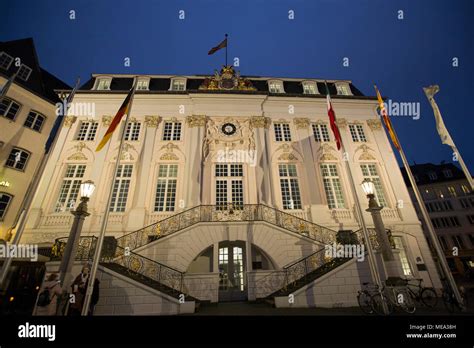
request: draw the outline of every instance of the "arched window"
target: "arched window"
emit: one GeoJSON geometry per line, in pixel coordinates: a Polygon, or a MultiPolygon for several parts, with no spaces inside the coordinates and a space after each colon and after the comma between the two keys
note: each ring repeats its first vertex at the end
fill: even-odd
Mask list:
{"type": "Polygon", "coordinates": [[[13,196],[9,194],[2,192],[0,192],[0,220],[4,220],[3,219],[6,214],[6,212],[12,200],[13,196]]]}

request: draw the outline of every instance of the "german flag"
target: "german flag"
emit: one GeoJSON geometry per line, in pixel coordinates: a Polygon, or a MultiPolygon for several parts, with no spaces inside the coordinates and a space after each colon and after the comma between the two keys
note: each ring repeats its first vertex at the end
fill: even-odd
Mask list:
{"type": "Polygon", "coordinates": [[[226,38],[218,45],[214,47],[210,50],[209,49],[208,55],[212,55],[213,54],[219,50],[223,48],[227,47],[227,36],[226,34],[226,38]]]}
{"type": "Polygon", "coordinates": [[[121,106],[117,113],[113,119],[105,134],[95,151],[98,152],[104,147],[111,137],[113,133],[119,125],[121,121],[123,116],[129,112],[134,93],[135,89],[135,85],[130,91],[121,106]]]}
{"type": "Polygon", "coordinates": [[[382,115],[383,122],[389,134],[393,144],[400,152],[401,148],[396,135],[390,119],[385,108],[385,106],[383,100],[379,91],[376,85],[374,85],[379,103],[380,111],[381,117],[382,115]]]}

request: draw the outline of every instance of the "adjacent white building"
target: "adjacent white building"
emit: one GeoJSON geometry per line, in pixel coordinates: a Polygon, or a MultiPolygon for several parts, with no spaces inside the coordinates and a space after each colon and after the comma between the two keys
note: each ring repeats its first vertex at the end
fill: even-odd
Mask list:
{"type": "MultiPolygon", "coordinates": [[[[391,231],[405,276],[424,278],[426,285],[440,286],[431,254],[393,152],[376,112],[377,98],[364,96],[350,81],[327,81],[347,153],[343,155],[337,149],[328,121],[324,80],[263,77],[242,77],[229,66],[212,76],[173,76],[155,75],[139,76],[118,175],[115,181],[107,235],[117,238],[118,246],[132,252],[131,258],[116,252],[121,265],[201,301],[255,300],[283,289],[291,272],[293,281],[331,261],[318,250],[335,241],[338,230],[359,230],[344,160],[348,160],[357,184],[368,178],[376,182],[376,200],[385,207],[381,212],[387,229],[391,231]],[[303,259],[306,271],[292,265],[303,259]],[[179,287],[169,279],[185,279],[179,287]]],[[[119,144],[119,131],[115,132],[110,142],[98,153],[95,149],[134,81],[134,75],[95,75],[75,94],[74,103],[81,105],[82,114],[71,112],[64,123],[33,204],[24,236],[24,242],[53,244],[56,238],[67,237],[74,216],[70,212],[78,202],[78,187],[83,180],[93,180],[97,187],[89,205],[90,216],[85,219],[82,236],[98,236],[119,144]],[[92,116],[83,111],[93,109],[92,116]]],[[[364,279],[368,279],[367,265],[353,259],[340,265],[335,263],[326,271],[293,291],[296,301],[291,304],[274,295],[277,306],[351,306],[356,304],[356,293],[364,279]]],[[[97,314],[165,313],[162,306],[147,307],[137,289],[130,291],[106,291],[97,308],[97,314]]],[[[367,207],[367,199],[358,184],[363,209],[367,207]]],[[[101,270],[113,278],[115,273],[104,266],[101,270]]],[[[364,212],[369,228],[372,222],[370,215],[364,212]]]]}

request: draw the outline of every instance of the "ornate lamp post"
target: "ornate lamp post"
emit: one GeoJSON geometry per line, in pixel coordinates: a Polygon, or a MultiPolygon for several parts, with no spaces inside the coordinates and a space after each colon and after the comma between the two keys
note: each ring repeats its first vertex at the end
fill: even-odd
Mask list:
{"type": "Polygon", "coordinates": [[[89,200],[95,189],[95,184],[89,180],[84,182],[80,186],[80,199],[81,201],[76,210],[70,212],[74,215],[74,220],[70,232],[60,266],[60,279],[63,290],[67,291],[70,282],[72,277],[71,270],[74,263],[79,243],[79,240],[83,224],[86,217],[90,215],[87,211],[87,203],[89,200]]]}
{"type": "Polygon", "coordinates": [[[400,275],[398,268],[398,264],[396,263],[389,238],[386,232],[380,212],[383,207],[379,206],[375,198],[375,184],[369,179],[365,179],[361,184],[362,188],[368,199],[368,208],[366,211],[371,213],[377,237],[380,247],[383,259],[387,269],[387,276],[394,277],[399,277],[400,275]]]}

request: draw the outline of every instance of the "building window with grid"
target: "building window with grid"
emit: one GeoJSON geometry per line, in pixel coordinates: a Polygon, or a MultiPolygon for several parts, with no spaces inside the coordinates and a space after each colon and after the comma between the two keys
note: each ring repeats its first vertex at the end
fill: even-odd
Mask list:
{"type": "Polygon", "coordinates": [[[141,123],[139,122],[129,122],[127,125],[127,127],[125,133],[125,140],[128,141],[138,141],[141,127],[141,123]]]}
{"type": "Polygon", "coordinates": [[[91,122],[87,121],[85,122],[81,122],[79,130],[76,137],[76,140],[81,141],[94,141],[97,131],[98,127],[98,123],[96,122],[91,122]]]}
{"type": "Polygon", "coordinates": [[[27,151],[19,148],[13,148],[10,153],[5,164],[5,166],[15,169],[24,171],[29,158],[31,154],[27,151]]]}
{"type": "Polygon", "coordinates": [[[405,276],[411,276],[412,272],[411,268],[405,248],[401,237],[395,237],[394,235],[393,240],[395,245],[395,249],[399,250],[399,255],[402,267],[403,272],[405,276]]]}
{"type": "Polygon", "coordinates": [[[12,200],[13,196],[9,194],[2,192],[0,192],[0,221],[3,220],[6,214],[6,212],[12,200]]]}
{"type": "Polygon", "coordinates": [[[163,138],[164,141],[177,141],[181,140],[181,126],[182,126],[181,122],[176,122],[168,121],[164,123],[163,138]]]}
{"type": "Polygon", "coordinates": [[[269,92],[272,93],[284,93],[283,82],[281,81],[269,81],[268,84],[269,92]]]}
{"type": "Polygon", "coordinates": [[[124,212],[126,207],[127,201],[130,185],[133,167],[130,163],[126,165],[119,165],[116,178],[114,184],[112,195],[112,200],[109,209],[110,212],[124,212]]]}
{"type": "Polygon", "coordinates": [[[216,192],[216,210],[227,210],[229,207],[233,209],[243,209],[244,202],[243,185],[243,164],[216,164],[215,169],[215,174],[216,180],[215,184],[216,192]]]}
{"type": "Polygon", "coordinates": [[[274,126],[275,136],[275,140],[278,142],[287,141],[291,141],[291,138],[290,125],[286,123],[275,123],[274,126]]]}
{"type": "Polygon", "coordinates": [[[0,101],[0,115],[11,120],[15,120],[16,116],[17,115],[20,108],[20,104],[8,98],[3,97],[0,101]]]}
{"type": "Polygon", "coordinates": [[[175,207],[176,193],[177,185],[177,181],[178,165],[169,165],[160,165],[158,172],[158,177],[154,209],[155,212],[174,211],[175,207]]]}
{"type": "Polygon", "coordinates": [[[184,79],[172,79],[171,86],[170,90],[175,91],[185,91],[186,87],[186,80],[184,79]]]}
{"type": "Polygon", "coordinates": [[[148,90],[149,88],[149,82],[150,80],[146,78],[145,78],[138,79],[137,84],[136,90],[148,90]]]}
{"type": "Polygon", "coordinates": [[[467,215],[467,218],[470,224],[473,225],[474,225],[474,214],[470,214],[472,215],[467,215]]]}
{"type": "Polygon", "coordinates": [[[329,142],[330,140],[328,129],[326,124],[313,124],[312,127],[314,138],[316,142],[329,142]]]}
{"type": "Polygon", "coordinates": [[[444,250],[448,250],[449,247],[445,236],[440,236],[438,237],[441,245],[443,249],[444,250]]]}
{"type": "Polygon", "coordinates": [[[98,79],[96,90],[110,90],[111,80],[110,78],[102,78],[98,79]]]}
{"type": "Polygon", "coordinates": [[[367,142],[367,140],[364,131],[363,126],[359,124],[350,124],[349,127],[350,132],[353,142],[367,142]]]}
{"type": "Polygon", "coordinates": [[[350,88],[348,84],[344,83],[336,83],[336,88],[338,96],[339,95],[350,95],[352,94],[350,88]]]}
{"type": "Polygon", "coordinates": [[[42,115],[34,111],[30,111],[25,121],[24,126],[26,127],[34,130],[40,132],[45,120],[45,116],[42,115]]]}
{"type": "Polygon", "coordinates": [[[342,188],[336,165],[337,164],[321,164],[320,168],[322,173],[324,189],[325,189],[326,196],[329,209],[345,208],[345,203],[343,195],[342,188]]]}
{"type": "Polygon", "coordinates": [[[66,172],[59,191],[59,196],[54,209],[56,212],[60,212],[74,209],[79,192],[81,182],[85,172],[86,166],[84,165],[67,165],[66,172]]]}
{"type": "Polygon", "coordinates": [[[386,207],[387,203],[384,194],[384,192],[381,181],[376,168],[376,164],[361,164],[361,168],[364,179],[370,179],[374,184],[375,190],[374,195],[375,193],[375,198],[379,206],[386,207]]]}
{"type": "Polygon", "coordinates": [[[455,246],[459,248],[457,249],[465,249],[465,247],[463,239],[461,235],[453,235],[452,238],[455,246]]]}
{"type": "Polygon", "coordinates": [[[306,81],[302,83],[303,87],[303,94],[317,94],[318,92],[316,82],[312,81],[306,81]]]}
{"type": "Polygon", "coordinates": [[[32,69],[27,66],[23,64],[22,64],[19,69],[17,76],[19,78],[25,81],[27,81],[32,71],[32,69]]]}
{"type": "Polygon", "coordinates": [[[11,64],[13,61],[13,57],[4,52],[1,52],[0,55],[0,68],[7,70],[9,69],[11,64]]]}
{"type": "Polygon", "coordinates": [[[282,200],[283,209],[287,210],[302,209],[302,205],[300,192],[296,166],[295,164],[280,164],[279,167],[280,185],[282,200]]]}

